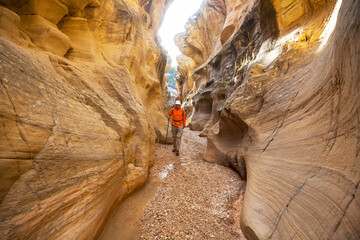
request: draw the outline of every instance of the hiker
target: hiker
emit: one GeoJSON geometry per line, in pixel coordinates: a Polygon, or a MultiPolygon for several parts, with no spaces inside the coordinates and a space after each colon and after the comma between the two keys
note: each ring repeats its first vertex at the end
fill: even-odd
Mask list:
{"type": "Polygon", "coordinates": [[[176,153],[177,156],[179,156],[179,151],[181,139],[183,132],[183,128],[185,128],[186,119],[185,115],[185,111],[181,108],[181,103],[178,99],[175,103],[175,108],[171,109],[168,115],[168,120],[172,116],[173,116],[172,127],[173,145],[173,149],[172,151],[176,153]]]}

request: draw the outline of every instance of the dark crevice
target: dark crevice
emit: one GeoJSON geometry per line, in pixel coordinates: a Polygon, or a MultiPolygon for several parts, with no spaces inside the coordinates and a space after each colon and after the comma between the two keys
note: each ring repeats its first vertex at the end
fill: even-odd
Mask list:
{"type": "Polygon", "coordinates": [[[266,151],[266,150],[270,144],[275,138],[278,133],[280,128],[282,128],[285,122],[286,117],[288,116],[291,111],[291,107],[293,103],[294,103],[297,96],[299,92],[299,91],[295,93],[290,102],[289,105],[286,110],[283,117],[281,124],[275,128],[272,134],[273,134],[272,138],[271,139],[267,144],[263,150],[262,153],[266,151]]]}
{"type": "Polygon", "coordinates": [[[266,151],[271,142],[274,140],[278,133],[280,128],[283,126],[281,125],[277,127],[274,129],[274,135],[273,133],[272,137],[262,151],[262,153],[266,151]]]}
{"type": "Polygon", "coordinates": [[[245,181],[247,180],[247,174],[245,156],[242,154],[234,153],[230,153],[228,154],[227,155],[227,160],[226,160],[229,164],[231,168],[235,170],[239,174],[241,179],[245,181]]]}
{"type": "Polygon", "coordinates": [[[167,56],[165,52],[161,49],[161,51],[160,55],[158,59],[159,59],[156,65],[156,71],[157,69],[158,78],[162,89],[163,87],[163,77],[165,73],[165,70],[167,62],[167,56]]]}
{"type": "Polygon", "coordinates": [[[342,222],[347,213],[348,210],[352,202],[354,201],[356,192],[358,190],[359,184],[358,182],[357,184],[354,191],[351,196],[352,197],[351,199],[346,206],[342,216],[341,217],[335,226],[335,227],[330,237],[329,236],[329,240],[333,239],[334,236],[342,222]]]}
{"type": "Polygon", "coordinates": [[[66,53],[65,52],[64,57],[68,59],[70,55],[74,49],[71,47],[70,47],[66,53]]]}
{"type": "Polygon", "coordinates": [[[123,133],[123,131],[121,127],[104,109],[93,101],[90,97],[86,96],[84,96],[85,100],[85,104],[93,108],[96,113],[97,111],[100,115],[102,120],[104,121],[105,125],[112,129],[119,134],[120,137],[122,137],[123,133]]]}
{"type": "Polygon", "coordinates": [[[29,155],[29,159],[32,159],[32,156],[30,148],[28,142],[25,137],[25,136],[19,127],[19,124],[21,123],[15,122],[16,127],[21,138],[26,145],[28,150],[29,155]]]}
{"type": "Polygon", "coordinates": [[[335,79],[333,84],[332,85],[333,90],[337,93],[338,97],[338,99],[336,109],[333,108],[335,108],[334,103],[334,97],[332,100],[330,124],[330,128],[334,129],[330,131],[333,133],[333,136],[329,138],[325,147],[323,151],[325,151],[329,148],[328,153],[329,155],[338,137],[339,125],[339,119],[341,107],[342,98],[341,79],[339,75],[339,69],[336,69],[336,73],[334,77],[335,79]]]}
{"type": "Polygon", "coordinates": [[[10,103],[11,103],[15,116],[18,116],[15,106],[10,96],[7,88],[4,83],[2,78],[0,78],[0,81],[5,91],[10,103]]]}
{"type": "Polygon", "coordinates": [[[271,1],[265,0],[260,0],[260,26],[262,30],[263,38],[264,40],[269,38],[276,39],[279,35],[279,30],[276,17],[277,14],[271,1]]]}
{"type": "Polygon", "coordinates": [[[218,7],[208,2],[207,1],[207,5],[211,8],[215,10],[216,12],[220,13],[225,16],[226,16],[226,14],[225,9],[219,8],[218,10],[218,7]]]}
{"type": "Polygon", "coordinates": [[[149,14],[150,14],[151,4],[152,6],[152,0],[147,0],[146,3],[145,7],[144,8],[145,11],[149,14]]]}
{"type": "Polygon", "coordinates": [[[305,181],[300,187],[296,187],[296,191],[290,198],[284,209],[281,212],[277,219],[273,230],[271,234],[270,235],[269,239],[271,239],[273,235],[277,229],[280,222],[284,213],[286,212],[289,206],[295,198],[301,191],[302,189],[308,181],[309,180],[313,178],[318,174],[319,170],[317,172],[307,179],[305,181]]]}
{"type": "Polygon", "coordinates": [[[357,140],[357,144],[356,157],[358,157],[360,152],[360,116],[359,111],[357,111],[358,125],[358,129],[357,140]]]}
{"type": "MultiPolygon", "coordinates": [[[[278,133],[280,129],[280,127],[281,129],[285,121],[286,115],[285,115],[282,120],[281,124],[275,127],[271,135],[269,136],[272,136],[270,140],[269,140],[267,144],[262,151],[262,153],[265,152],[268,147],[273,140],[274,140],[278,133]]],[[[278,122],[279,124],[279,119],[278,122]]]]}
{"type": "Polygon", "coordinates": [[[144,11],[148,14],[147,16],[143,16],[143,20],[145,23],[149,21],[150,21],[150,23],[148,27],[150,29],[152,26],[152,20],[150,16],[152,3],[152,0],[146,0],[141,3],[141,5],[144,9],[144,11]],[[148,18],[150,19],[147,19],[148,18]]]}

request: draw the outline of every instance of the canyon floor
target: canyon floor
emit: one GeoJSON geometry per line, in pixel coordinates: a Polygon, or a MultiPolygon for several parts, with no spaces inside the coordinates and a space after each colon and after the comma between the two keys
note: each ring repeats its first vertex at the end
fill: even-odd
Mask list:
{"type": "Polygon", "coordinates": [[[155,164],[149,171],[149,178],[145,186],[132,194],[121,203],[113,213],[99,238],[103,240],[110,239],[128,240],[137,239],[245,239],[240,229],[240,214],[245,188],[245,184],[235,172],[229,168],[215,164],[204,162],[203,157],[206,147],[206,139],[198,136],[200,132],[192,131],[185,129],[180,150],[180,157],[171,152],[173,146],[157,144],[156,149],[155,164]]]}

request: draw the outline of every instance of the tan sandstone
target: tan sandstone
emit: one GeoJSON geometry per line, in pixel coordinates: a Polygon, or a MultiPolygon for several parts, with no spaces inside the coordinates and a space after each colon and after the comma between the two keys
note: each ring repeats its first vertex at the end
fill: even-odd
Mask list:
{"type": "Polygon", "coordinates": [[[329,1],[300,0],[296,1],[250,1],[244,2],[227,0],[225,15],[221,20],[210,17],[213,13],[212,0],[204,3],[198,19],[188,25],[187,32],[178,37],[178,45],[184,54],[193,59],[196,64],[194,75],[198,76],[195,81],[199,88],[192,98],[195,110],[190,127],[200,131],[208,137],[208,146],[204,157],[206,161],[219,163],[236,169],[242,178],[248,180],[241,218],[241,228],[248,239],[358,239],[360,232],[360,192],[359,188],[360,174],[360,143],[359,138],[360,86],[359,76],[360,50],[360,6],[357,0],[329,1]],[[216,32],[210,40],[205,32],[216,32]],[[197,27],[208,26],[205,31],[198,31],[197,27]],[[198,41],[189,43],[193,38],[198,41]]]}
{"type": "Polygon", "coordinates": [[[89,0],[14,1],[0,0],[0,148],[0,239],[91,239],[97,236],[113,207],[125,196],[145,183],[149,167],[154,163],[154,144],[164,141],[167,121],[164,110],[163,77],[167,60],[164,52],[157,43],[156,34],[165,10],[172,1],[143,1],[89,0]]]}

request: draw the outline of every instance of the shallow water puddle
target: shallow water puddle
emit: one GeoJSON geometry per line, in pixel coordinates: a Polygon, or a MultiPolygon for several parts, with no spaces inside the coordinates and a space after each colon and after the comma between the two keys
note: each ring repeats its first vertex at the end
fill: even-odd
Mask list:
{"type": "Polygon", "coordinates": [[[192,164],[194,162],[181,162],[180,164],[183,166],[185,166],[189,164],[192,164]]]}
{"type": "Polygon", "coordinates": [[[174,167],[173,163],[172,163],[168,165],[165,169],[161,171],[158,175],[161,180],[165,179],[169,171],[171,171],[174,167]]]}

